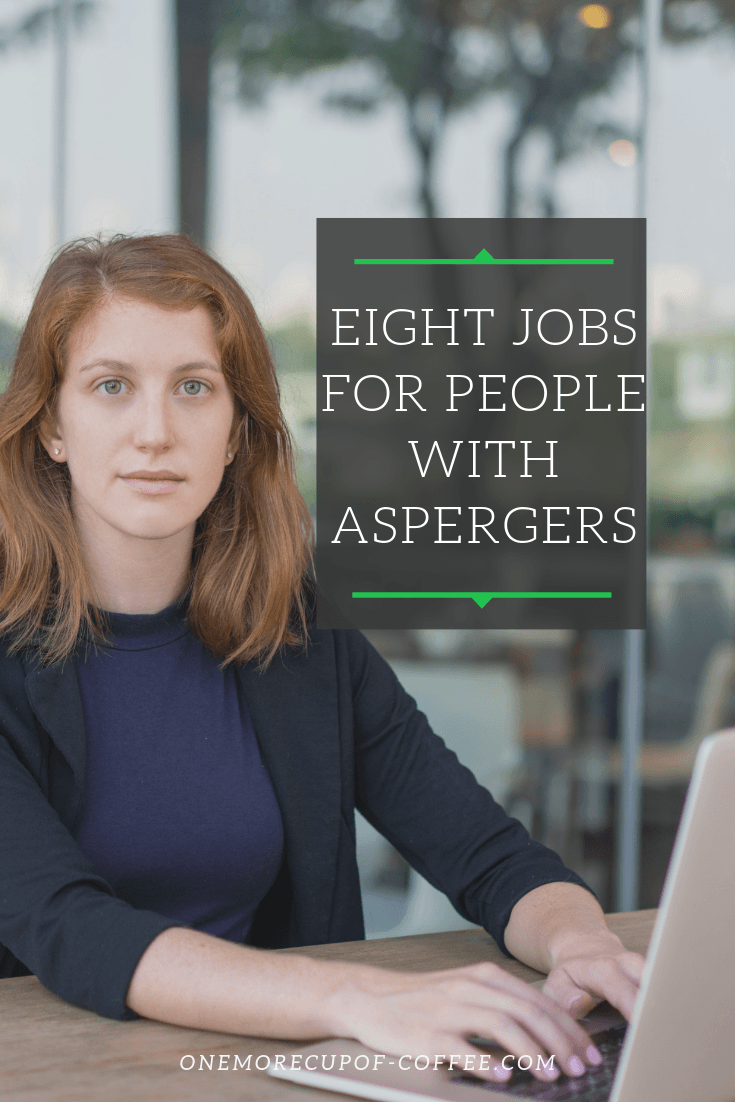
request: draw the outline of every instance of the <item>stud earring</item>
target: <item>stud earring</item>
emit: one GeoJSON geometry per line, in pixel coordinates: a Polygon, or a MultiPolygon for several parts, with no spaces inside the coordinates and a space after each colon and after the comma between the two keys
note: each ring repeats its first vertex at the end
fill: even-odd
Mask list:
{"type": "Polygon", "coordinates": [[[57,455],[61,454],[60,453],[60,449],[56,448],[54,450],[54,454],[57,455]]]}
{"type": "Polygon", "coordinates": [[[227,454],[227,458],[230,459],[232,458],[232,452],[228,451],[227,454]]]}

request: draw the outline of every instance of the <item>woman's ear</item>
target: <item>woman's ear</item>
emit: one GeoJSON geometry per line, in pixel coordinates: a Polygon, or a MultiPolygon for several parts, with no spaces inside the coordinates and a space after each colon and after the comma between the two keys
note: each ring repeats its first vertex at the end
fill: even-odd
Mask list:
{"type": "Polygon", "coordinates": [[[232,460],[237,451],[241,436],[241,432],[244,434],[246,450],[248,445],[249,414],[246,412],[233,428],[227,447],[225,464],[228,465],[232,460]]]}
{"type": "Polygon", "coordinates": [[[58,424],[55,418],[47,413],[43,420],[40,424],[38,430],[39,438],[43,446],[53,460],[57,462],[65,462],[65,451],[58,424]]]}
{"type": "Polygon", "coordinates": [[[238,441],[238,437],[236,432],[233,432],[228,440],[226,452],[225,465],[229,465],[232,461],[237,451],[238,441]]]}

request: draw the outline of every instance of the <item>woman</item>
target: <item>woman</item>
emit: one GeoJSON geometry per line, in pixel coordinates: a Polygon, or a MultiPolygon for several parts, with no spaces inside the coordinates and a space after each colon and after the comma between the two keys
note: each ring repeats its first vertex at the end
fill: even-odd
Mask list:
{"type": "MultiPolygon", "coordinates": [[[[49,267],[34,302],[0,412],[0,629],[0,908],[1,976],[31,971],[60,996],[114,1018],[141,1015],[192,1027],[294,1039],[347,1035],[388,1053],[475,1052],[467,1037],[490,1036],[516,1055],[553,1055],[564,1071],[575,1076],[600,1057],[572,1017],[606,996],[629,1017],[643,965],[608,929],[596,900],[554,854],[529,839],[433,735],[386,665],[358,632],[311,628],[306,574],[311,544],[309,516],[295,486],[290,447],[266,342],[247,296],[217,262],[182,236],[85,240],[64,248],[49,267]],[[257,949],[363,937],[354,841],[355,805],[474,922],[483,923],[508,952],[549,974],[544,995],[490,964],[418,976],[263,952],[257,949]]],[[[499,1066],[483,1074],[494,1080],[509,1075],[499,1066]]]]}

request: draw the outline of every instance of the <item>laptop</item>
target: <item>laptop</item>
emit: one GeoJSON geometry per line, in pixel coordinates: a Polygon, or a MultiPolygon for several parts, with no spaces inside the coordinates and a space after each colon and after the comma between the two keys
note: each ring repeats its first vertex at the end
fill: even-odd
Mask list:
{"type": "Polygon", "coordinates": [[[620,1016],[594,1017],[583,1022],[605,1057],[599,1068],[589,1068],[583,1077],[544,1082],[516,1070],[508,1084],[490,1083],[448,1066],[419,1070],[394,1056],[375,1059],[376,1053],[356,1042],[337,1039],[305,1047],[269,1065],[269,1074],[305,1085],[388,1102],[498,1102],[508,1098],[542,1102],[735,1102],[735,729],[705,738],[697,757],[666,880],[633,1019],[627,1027],[620,1016]],[[291,1056],[301,1056],[300,1066],[291,1067],[291,1056]]]}

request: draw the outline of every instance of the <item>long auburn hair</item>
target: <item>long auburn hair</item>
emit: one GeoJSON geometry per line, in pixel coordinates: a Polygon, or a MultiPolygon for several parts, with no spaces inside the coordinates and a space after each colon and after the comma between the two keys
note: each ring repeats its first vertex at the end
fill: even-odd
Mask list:
{"type": "Polygon", "coordinates": [[[8,387],[0,402],[0,630],[8,634],[10,653],[33,646],[45,665],[72,655],[85,632],[100,642],[108,626],[103,613],[95,607],[90,576],[85,563],[70,504],[71,479],[66,465],[51,461],[39,438],[39,426],[54,409],[64,372],[70,334],[103,300],[118,294],[177,310],[204,306],[211,318],[224,376],[234,396],[238,446],[215,496],[197,522],[190,574],[188,620],[190,628],[224,665],[257,659],[266,666],[281,646],[305,643],[307,628],[307,577],[313,546],[312,520],[296,484],[291,439],[281,411],[278,384],[267,342],[250,300],[234,278],[204,250],[183,235],[116,236],[108,240],[86,238],[62,247],[45,273],[23,331],[8,387]]]}

